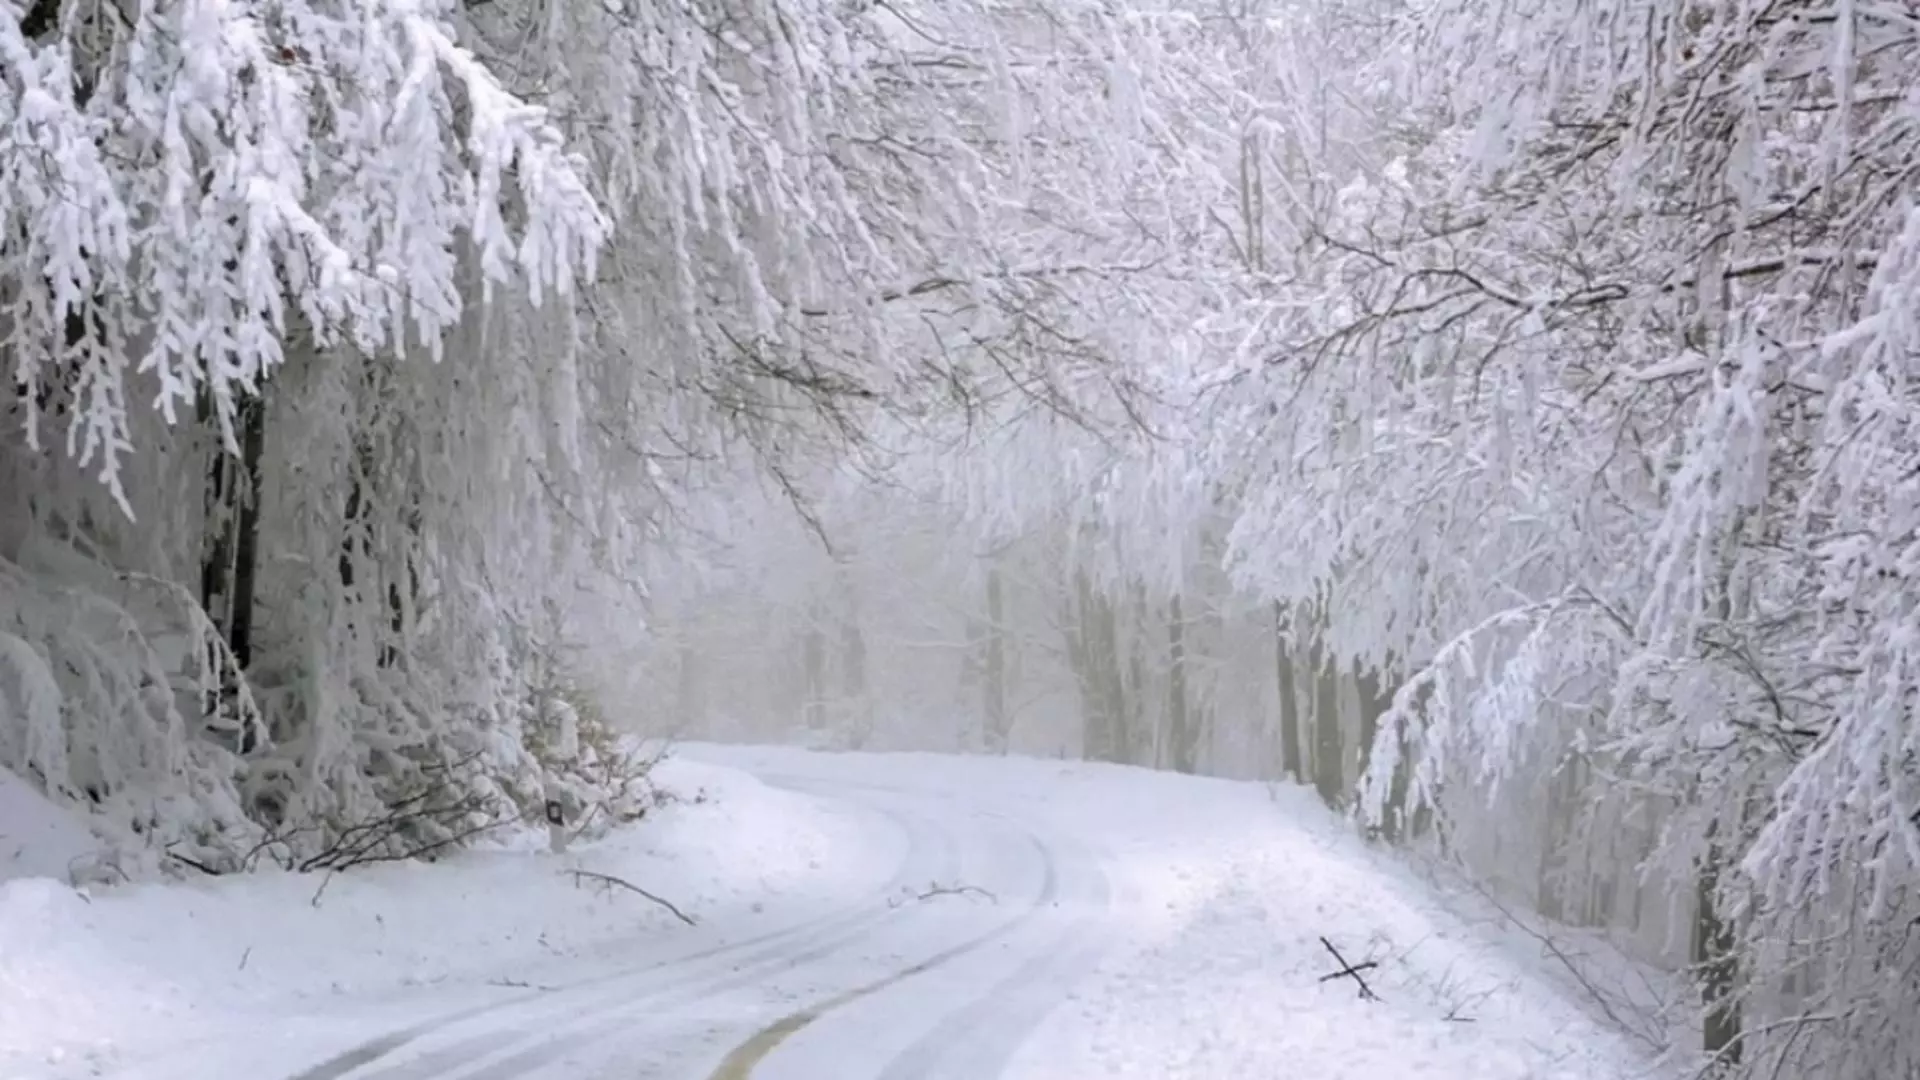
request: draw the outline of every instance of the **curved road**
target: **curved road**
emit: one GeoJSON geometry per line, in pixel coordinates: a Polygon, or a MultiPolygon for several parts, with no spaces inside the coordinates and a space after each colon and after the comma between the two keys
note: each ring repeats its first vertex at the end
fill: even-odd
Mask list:
{"type": "Polygon", "coordinates": [[[850,804],[901,832],[904,856],[886,885],[860,902],[736,940],[695,944],[535,992],[381,1035],[294,1076],[291,1080],[816,1080],[986,1079],[998,1074],[1032,1028],[1097,964],[1111,941],[1109,884],[1100,852],[955,797],[799,775],[761,775],[767,783],[850,804]]]}

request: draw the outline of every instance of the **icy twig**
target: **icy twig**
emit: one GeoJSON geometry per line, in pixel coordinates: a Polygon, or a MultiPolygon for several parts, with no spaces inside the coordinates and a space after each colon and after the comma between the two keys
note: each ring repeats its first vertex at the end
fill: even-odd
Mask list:
{"type": "Polygon", "coordinates": [[[685,924],[691,926],[696,925],[696,921],[669,901],[649,891],[616,876],[580,869],[571,869],[562,872],[572,875],[577,886],[589,881],[598,884],[609,891],[615,886],[628,890],[665,908],[685,924]]]}

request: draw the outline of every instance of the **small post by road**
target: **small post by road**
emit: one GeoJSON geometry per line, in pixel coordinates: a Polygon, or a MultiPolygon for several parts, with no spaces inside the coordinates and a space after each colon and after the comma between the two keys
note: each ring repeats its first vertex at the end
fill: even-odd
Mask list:
{"type": "Polygon", "coordinates": [[[559,799],[548,798],[545,802],[545,816],[549,829],[549,845],[551,853],[557,855],[565,853],[568,841],[568,832],[566,828],[563,805],[559,799]]]}

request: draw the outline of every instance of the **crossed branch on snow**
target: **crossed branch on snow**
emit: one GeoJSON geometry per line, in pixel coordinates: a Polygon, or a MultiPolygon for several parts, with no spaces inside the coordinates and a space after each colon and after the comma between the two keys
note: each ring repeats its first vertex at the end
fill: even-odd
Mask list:
{"type": "Polygon", "coordinates": [[[1352,978],[1359,987],[1360,997],[1365,1000],[1377,1001],[1382,1000],[1370,989],[1361,972],[1378,967],[1377,961],[1365,961],[1356,965],[1347,961],[1338,950],[1325,936],[1318,939],[1341,966],[1340,970],[1321,976],[1318,980],[1323,983],[1343,977],[1352,978]]]}

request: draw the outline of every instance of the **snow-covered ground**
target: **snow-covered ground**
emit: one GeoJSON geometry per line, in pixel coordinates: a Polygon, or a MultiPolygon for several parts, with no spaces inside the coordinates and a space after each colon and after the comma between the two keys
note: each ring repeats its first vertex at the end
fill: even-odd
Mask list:
{"type": "Polygon", "coordinates": [[[50,803],[26,781],[0,767],[0,884],[15,878],[45,877],[69,881],[95,851],[96,843],[84,827],[50,803]]]}
{"type": "Polygon", "coordinates": [[[695,745],[660,767],[662,786],[687,796],[612,839],[556,857],[537,850],[477,852],[434,866],[387,866],[332,879],[283,875],[79,892],[47,878],[0,879],[0,1080],[107,1075],[143,1080],[505,1080],[509,1077],[857,1078],[1306,1077],[1602,1080],[1649,1075],[1649,1063],[1536,964],[1462,919],[1417,875],[1359,841],[1302,792],[1073,763],[695,745]],[[614,876],[667,897],[698,922],[690,927],[638,894],[575,879],[576,868],[614,876]],[[1363,1000],[1353,979],[1320,979],[1337,968],[1328,944],[1364,971],[1377,1000],[1363,1000]]]}

